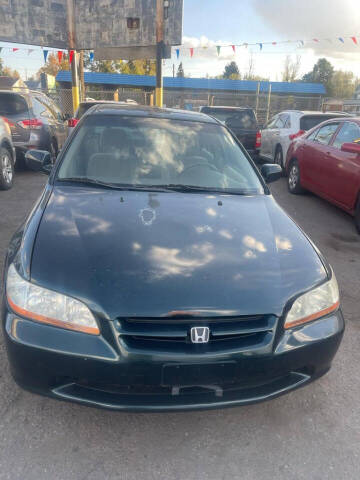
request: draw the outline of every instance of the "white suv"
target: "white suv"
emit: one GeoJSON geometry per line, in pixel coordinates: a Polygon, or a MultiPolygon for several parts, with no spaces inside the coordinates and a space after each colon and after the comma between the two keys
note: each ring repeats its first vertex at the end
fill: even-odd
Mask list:
{"type": "Polygon", "coordinates": [[[275,115],[265,126],[261,131],[261,139],[259,133],[257,139],[257,145],[260,158],[265,161],[279,164],[284,170],[287,152],[291,142],[296,138],[317,125],[326,120],[343,116],[349,116],[348,114],[335,112],[333,113],[326,113],[314,111],[302,111],[288,110],[275,115]]]}

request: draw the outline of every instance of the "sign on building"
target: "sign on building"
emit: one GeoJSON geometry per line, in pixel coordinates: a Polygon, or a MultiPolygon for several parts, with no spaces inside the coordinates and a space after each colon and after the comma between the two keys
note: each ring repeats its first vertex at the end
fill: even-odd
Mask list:
{"type": "MultiPolygon", "coordinates": [[[[156,44],[156,0],[73,0],[69,2],[65,0],[0,0],[0,40],[9,42],[31,44],[59,48],[68,48],[67,4],[72,3],[74,8],[75,30],[75,49],[93,49],[99,47],[129,47],[140,46],[144,47],[156,44]]],[[[183,0],[164,0],[164,44],[169,45],[176,45],[181,44],[182,34],[183,0]]]]}

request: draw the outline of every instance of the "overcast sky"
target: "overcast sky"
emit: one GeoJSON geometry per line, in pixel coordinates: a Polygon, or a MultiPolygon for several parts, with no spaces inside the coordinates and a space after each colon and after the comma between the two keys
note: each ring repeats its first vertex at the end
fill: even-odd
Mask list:
{"type": "MultiPolygon", "coordinates": [[[[183,41],[184,47],[180,48],[180,57],[178,61],[174,52],[172,60],[166,60],[165,75],[172,75],[172,66],[178,67],[179,62],[183,61],[185,72],[193,77],[221,74],[227,61],[236,60],[242,74],[248,70],[249,54],[253,54],[255,73],[267,77],[274,81],[280,80],[285,56],[289,54],[294,57],[301,54],[301,73],[308,72],[319,57],[326,56],[338,69],[351,70],[360,77],[360,15],[359,0],[184,0],[184,34],[183,41]],[[301,47],[300,43],[294,43],[264,46],[261,52],[259,46],[237,47],[235,56],[231,48],[222,48],[218,58],[215,45],[269,42],[291,40],[310,40],[314,38],[320,39],[319,43],[310,42],[301,47]],[[189,46],[208,48],[195,48],[193,58],[190,58],[189,46]],[[357,35],[359,46],[355,45],[349,37],[357,35]],[[344,37],[344,43],[339,42],[338,37],[344,37]]],[[[10,52],[6,49],[1,54],[5,64],[17,69],[23,77],[33,75],[43,64],[43,55],[40,48],[28,55],[26,51],[10,52]]],[[[10,45],[0,42],[0,46],[5,47],[10,45]]]]}

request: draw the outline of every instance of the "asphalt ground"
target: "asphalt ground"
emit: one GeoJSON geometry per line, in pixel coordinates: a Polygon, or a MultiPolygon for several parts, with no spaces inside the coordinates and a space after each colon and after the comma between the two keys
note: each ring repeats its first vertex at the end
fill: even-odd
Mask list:
{"type": "MultiPolygon", "coordinates": [[[[318,381],[302,389],[266,403],[230,409],[198,412],[150,414],[116,413],[58,401],[34,395],[21,390],[11,379],[2,337],[0,338],[0,479],[22,480],[61,479],[144,479],[149,480],[266,479],[360,479],[360,377],[360,326],[359,315],[360,289],[360,237],[356,233],[351,217],[314,195],[294,196],[287,193],[285,178],[272,185],[274,197],[315,242],[333,266],[341,288],[343,313],[348,324],[341,347],[334,361],[332,370],[318,381]]],[[[0,269],[9,239],[40,193],[46,179],[43,175],[28,172],[17,172],[14,189],[0,193],[0,269]]]]}

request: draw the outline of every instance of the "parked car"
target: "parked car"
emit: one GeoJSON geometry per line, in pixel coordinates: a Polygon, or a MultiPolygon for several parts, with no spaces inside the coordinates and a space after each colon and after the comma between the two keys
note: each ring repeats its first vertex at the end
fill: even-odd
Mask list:
{"type": "Polygon", "coordinates": [[[202,106],[199,111],[215,118],[232,130],[238,139],[243,145],[250,155],[254,157],[256,153],[258,125],[255,113],[251,108],[243,107],[210,106],[209,106],[202,106]]]}
{"type": "Polygon", "coordinates": [[[54,161],[67,137],[67,129],[65,117],[53,101],[43,93],[34,91],[24,92],[3,91],[0,91],[0,115],[7,118],[11,129],[12,138],[16,150],[17,160],[23,161],[25,152],[30,149],[41,149],[49,151],[54,161]]]}
{"type": "Polygon", "coordinates": [[[2,316],[8,355],[13,376],[22,387],[51,397],[120,410],[153,410],[196,409],[240,405],[272,398],[307,384],[327,372],[341,340],[344,327],[335,275],[323,256],[274,200],[266,183],[281,177],[281,168],[276,165],[264,165],[260,173],[229,129],[207,115],[191,112],[118,105],[97,105],[83,116],[51,170],[49,153],[34,150],[27,152],[27,160],[33,169],[51,173],[42,195],[29,217],[11,240],[5,263],[2,316]]]}
{"type": "Polygon", "coordinates": [[[95,105],[104,104],[108,104],[106,105],[113,104],[117,105],[120,104],[138,104],[134,100],[128,99],[125,101],[117,101],[95,100],[88,97],[85,101],[81,102],[73,117],[68,119],[68,133],[70,134],[73,130],[81,118],[89,109],[95,105]]]}
{"type": "Polygon", "coordinates": [[[261,135],[259,139],[260,148],[259,149],[259,158],[267,162],[273,162],[279,165],[284,169],[284,165],[286,158],[288,149],[292,141],[322,122],[330,119],[342,117],[348,117],[351,115],[344,113],[326,113],[310,111],[292,111],[290,110],[279,113],[272,118],[261,131],[261,135]]]}
{"type": "Polygon", "coordinates": [[[286,169],[288,173],[288,187],[290,192],[296,194],[302,193],[304,189],[309,190],[341,208],[354,216],[357,229],[360,234],[360,119],[355,117],[350,119],[338,119],[325,122],[313,129],[306,135],[300,138],[290,146],[286,163],[286,169]]]}
{"type": "Polygon", "coordinates": [[[0,190],[7,190],[11,188],[13,184],[14,171],[14,167],[16,158],[15,151],[12,141],[11,133],[9,124],[7,119],[0,117],[0,190]]]}

